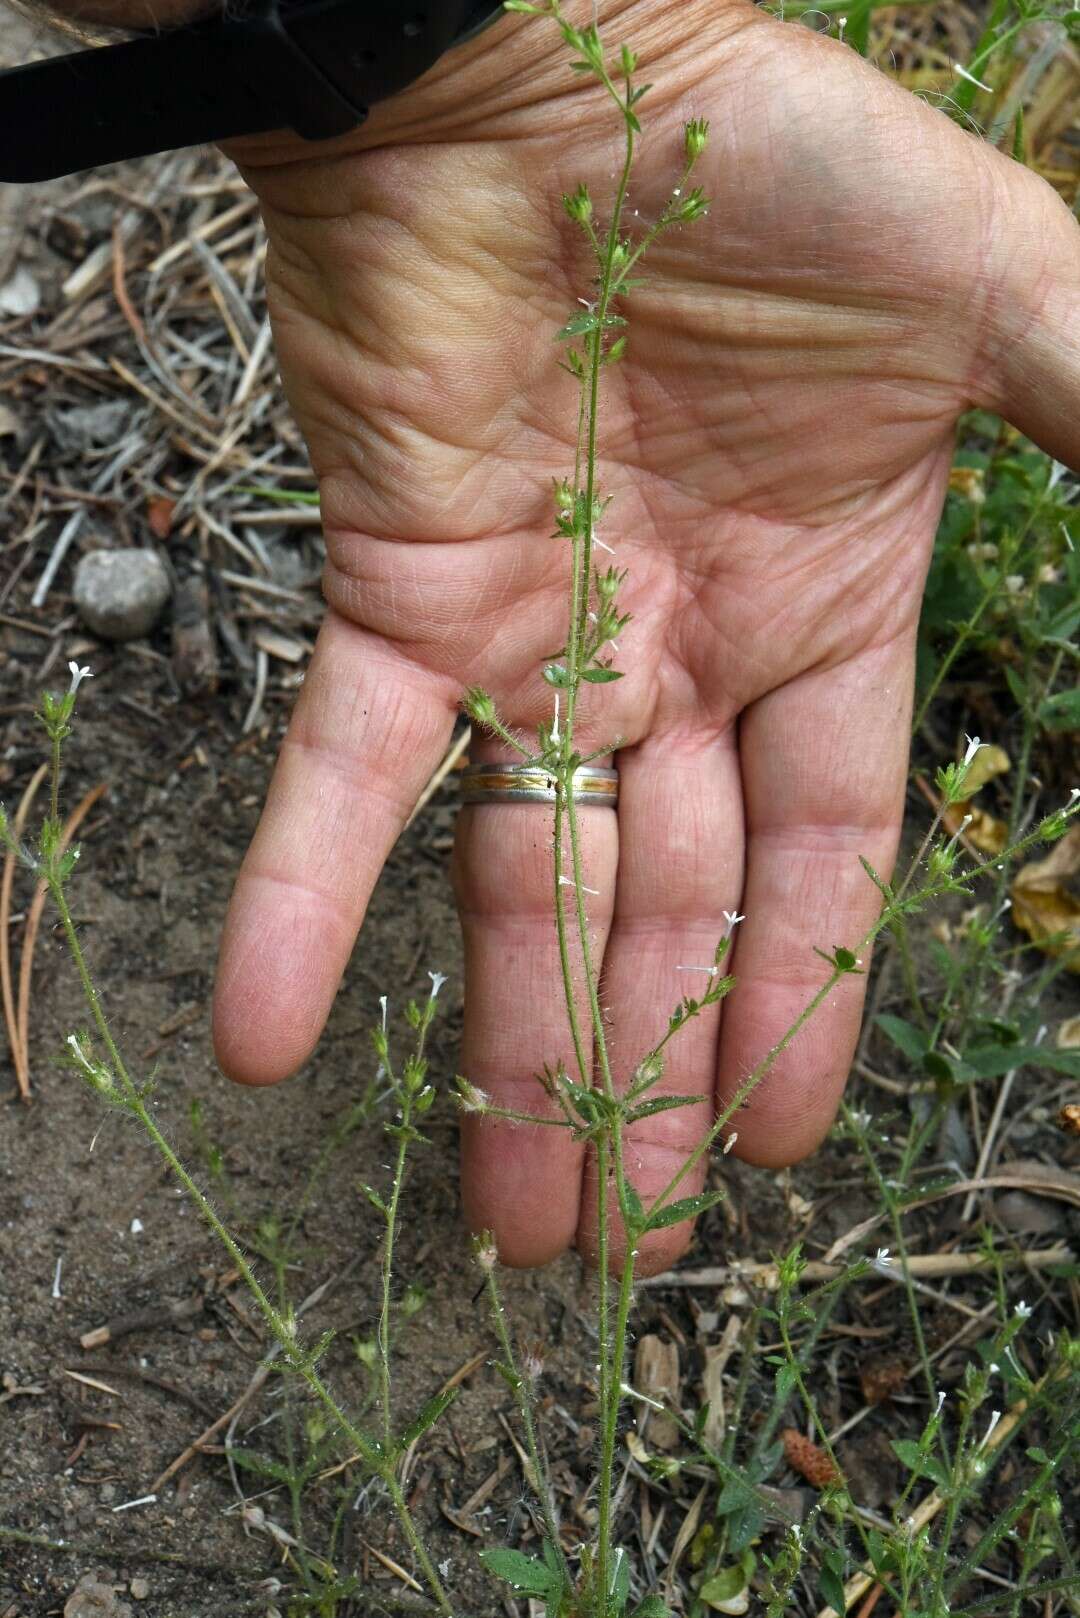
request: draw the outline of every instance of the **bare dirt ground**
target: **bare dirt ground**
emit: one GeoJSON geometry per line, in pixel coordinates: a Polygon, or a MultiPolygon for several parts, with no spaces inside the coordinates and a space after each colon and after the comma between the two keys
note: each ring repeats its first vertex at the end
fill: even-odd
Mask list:
{"type": "MultiPolygon", "coordinates": [[[[160,1122],[188,1160],[200,1161],[200,1138],[223,1150],[217,1196],[250,1242],[264,1216],[287,1218],[333,1128],[364,1091],[373,1068],[367,1034],[383,992],[399,1005],[437,968],[450,979],[432,1050],[432,1071],[445,1083],[455,1070],[461,961],[447,878],[454,792],[442,787],[393,851],[317,1057],[294,1081],[270,1093],[231,1088],[215,1069],[207,1032],[214,957],[231,881],[253,828],[318,612],[318,528],[297,518],[234,525],[240,551],[213,530],[215,482],[254,482],[287,464],[301,487],[304,455],[264,367],[239,460],[214,464],[213,447],[118,380],[111,358],[154,387],[116,294],[115,222],[133,209],[139,220],[124,240],[125,270],[152,336],[171,325],[208,358],[185,382],[221,429],[241,372],[228,319],[210,300],[214,267],[191,251],[153,281],[147,266],[233,207],[237,220],[207,241],[260,322],[256,231],[227,165],[198,154],[174,170],[174,191],[160,196],[158,164],[16,192],[0,187],[0,287],[19,266],[31,276],[41,300],[28,315],[0,315],[0,771],[0,797],[16,807],[43,758],[34,707],[43,684],[63,685],[69,657],[92,662],[95,676],[67,757],[67,807],[102,782],[108,787],[82,827],[76,916],[121,1044],[138,1072],[155,1075],[160,1122]],[[112,648],[87,640],[71,611],[73,566],[86,548],[122,542],[157,546],[179,585],[206,584],[215,676],[193,674],[172,614],[145,641],[112,648]],[[99,490],[41,608],[30,597],[69,517],[126,434],[142,446],[99,490]],[[128,408],[102,440],[74,410],[120,401],[128,408]],[[154,501],[176,502],[201,477],[208,497],[172,528],[154,501]],[[64,282],[104,248],[104,273],[73,296],[64,282]],[[14,343],[50,352],[57,363],[7,353],[14,343]]],[[[87,1573],[112,1587],[112,1605],[69,1607],[69,1618],[134,1610],[151,1618],[203,1618],[287,1608],[290,1572],[268,1522],[291,1529],[286,1501],[257,1476],[229,1473],[220,1427],[163,1482],[157,1481],[247,1390],[269,1344],[223,1254],[134,1132],[102,1110],[58,1060],[67,1032],[85,1021],[73,971],[47,917],[33,963],[29,1052],[32,1104],[22,1104],[6,1068],[0,1140],[0,1525],[25,1537],[0,1541],[0,1618],[60,1615],[87,1573]],[[79,1339],[111,1321],[114,1340],[86,1349],[79,1339]]],[[[521,1466],[507,1432],[512,1400],[488,1364],[492,1343],[456,1202],[456,1125],[449,1103],[437,1111],[409,1183],[399,1274],[426,1292],[397,1353],[401,1404],[411,1409],[468,1366],[449,1423],[422,1444],[409,1474],[412,1500],[465,1613],[480,1618],[525,1608],[494,1593],[474,1561],[482,1543],[530,1541],[521,1466]]],[[[361,1400],[366,1379],[351,1342],[371,1334],[376,1313],[376,1220],[356,1186],[379,1178],[386,1153],[376,1117],[331,1156],[300,1228],[294,1302],[331,1283],[310,1314],[312,1327],[339,1331],[327,1364],[336,1390],[361,1400]]],[[[508,1291],[522,1334],[545,1345],[544,1407],[568,1538],[587,1536],[593,1507],[582,1494],[594,1451],[595,1381],[588,1284],[572,1256],[541,1275],[514,1277],[508,1291]]],[[[767,1258],[803,1233],[812,1258],[871,1209],[850,1147],[831,1144],[791,1175],[770,1176],[724,1164],[729,1201],[705,1220],[690,1263],[767,1258]]],[[[305,1521],[311,1549],[320,1550],[346,1487],[348,1500],[335,1561],[366,1581],[349,1610],[358,1616],[408,1598],[409,1554],[393,1521],[349,1469],[311,1484],[305,1521]]],[[[888,1288],[844,1309],[820,1370],[822,1406],[839,1421],[857,1406],[860,1358],[906,1347],[898,1302],[888,1288]]],[[[687,1399],[699,1402],[706,1348],[740,1304],[737,1291],[646,1290],[636,1324],[677,1344],[687,1399]]],[[[691,1476],[659,1491],[630,1467],[624,1498],[646,1566],[659,1567],[700,1484],[691,1476]],[[660,1511],[668,1520],[645,1551],[660,1511]]],[[[853,1486],[869,1505],[895,1495],[895,1408],[886,1404],[866,1418],[841,1451],[853,1486]]],[[[272,1377],[238,1416],[234,1442],[273,1455],[282,1440],[284,1391],[272,1377]]],[[[1011,1137],[1011,1150],[1035,1157],[1052,1137],[1053,1089],[1011,1137]]],[[[17,963],[33,890],[17,878],[10,937],[17,963]]],[[[31,33],[5,16],[0,59],[20,60],[31,33]]],[[[948,1305],[927,1307],[928,1330],[944,1343],[959,1322],[948,1305]]],[[[961,1234],[952,1205],[935,1216],[934,1243],[961,1234]]],[[[767,1404],[765,1369],[749,1401],[751,1426],[767,1404]]],[[[1061,1204],[1049,1215],[1064,1239],[1076,1217],[1061,1204]]],[[[957,1356],[942,1361],[943,1382],[960,1373],[957,1356]]]]}

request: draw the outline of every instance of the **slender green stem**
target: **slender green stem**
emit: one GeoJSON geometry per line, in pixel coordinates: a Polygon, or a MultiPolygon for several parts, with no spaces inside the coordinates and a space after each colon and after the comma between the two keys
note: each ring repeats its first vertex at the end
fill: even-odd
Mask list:
{"type": "MultiPolygon", "coordinates": [[[[794,1022],[739,1087],[706,1134],[650,1205],[649,1213],[665,1207],[675,1192],[709,1151],[732,1117],[736,1113],[832,991],[845,973],[838,969],[831,973],[794,1022]]],[[[869,930],[856,948],[864,949],[887,923],[887,913],[869,930]]]]}
{"type": "Polygon", "coordinates": [[[512,1386],[523,1428],[532,1476],[530,1482],[538,1498],[548,1539],[559,1558],[568,1586],[572,1583],[562,1546],[548,1470],[543,1463],[536,1430],[532,1380],[519,1364],[515,1355],[508,1323],[498,1284],[496,1267],[493,1265],[485,1270],[486,1287],[495,1327],[505,1364],[513,1379],[512,1386]]]}
{"type": "Polygon", "coordinates": [[[59,823],[59,789],[61,770],[61,737],[59,728],[52,730],[51,739],[50,793],[50,815],[54,825],[59,823]]]}
{"type": "Polygon", "coordinates": [[[567,804],[572,787],[568,793],[564,778],[560,776],[556,791],[554,852],[555,850],[555,905],[557,938],[566,1009],[580,1082],[586,1088],[591,1082],[592,1068],[587,1056],[578,1014],[577,999],[570,956],[568,931],[565,907],[565,890],[563,882],[564,830],[567,804]]]}
{"type": "Polygon", "coordinates": [[[453,1610],[433,1561],[419,1534],[395,1472],[391,1468],[383,1477],[392,1503],[408,1542],[422,1570],[439,1608],[446,1618],[453,1618],[453,1610]]]}
{"type": "Polygon", "coordinates": [[[379,1381],[384,1447],[389,1451],[393,1441],[390,1359],[391,1284],[398,1209],[404,1176],[408,1139],[404,1131],[410,1124],[410,1098],[406,1092],[403,1096],[402,1117],[403,1135],[399,1138],[394,1168],[391,1194],[387,1209],[381,1271],[381,1304],[378,1328],[379,1381]]]}
{"type": "Polygon", "coordinates": [[[967,620],[960,626],[952,644],[942,660],[918,707],[912,726],[913,734],[918,733],[941,686],[967,642],[974,633],[986,611],[1000,592],[1004,576],[1007,570],[1007,562],[1003,559],[1002,564],[994,578],[986,589],[967,620]]]}

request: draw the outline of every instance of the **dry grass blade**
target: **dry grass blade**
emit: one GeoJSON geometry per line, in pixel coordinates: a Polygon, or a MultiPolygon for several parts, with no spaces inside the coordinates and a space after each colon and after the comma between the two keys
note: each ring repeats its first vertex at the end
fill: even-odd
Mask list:
{"type": "Polygon", "coordinates": [[[454,741],[441,763],[431,777],[413,808],[406,825],[410,825],[432,799],[443,783],[466,755],[472,739],[472,727],[466,726],[462,732],[454,741]]]}
{"type": "MultiPolygon", "coordinates": [[[[30,1084],[28,1067],[30,994],[34,952],[47,892],[47,884],[43,881],[37,885],[28,913],[20,965],[17,1023],[17,1036],[24,1066],[25,1089],[23,1099],[30,1100],[30,1084]]],[[[74,834],[90,811],[107,790],[108,783],[101,783],[86,794],[64,825],[59,847],[61,854],[66,850],[74,834]]]]}
{"type": "MultiPolygon", "coordinates": [[[[11,897],[13,889],[16,854],[9,849],[5,855],[0,886],[0,992],[2,996],[6,1032],[20,1095],[24,1102],[30,1102],[30,1091],[27,1055],[20,1040],[18,1019],[11,974],[10,934],[11,897]]],[[[23,794],[12,825],[14,837],[17,843],[23,833],[28,815],[36,794],[49,772],[49,764],[41,764],[23,794]]]]}

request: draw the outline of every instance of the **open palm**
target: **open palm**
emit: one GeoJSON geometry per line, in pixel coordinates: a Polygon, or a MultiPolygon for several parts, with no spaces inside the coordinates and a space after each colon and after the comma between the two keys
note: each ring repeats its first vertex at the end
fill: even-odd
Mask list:
{"type": "MultiPolygon", "coordinates": [[[[714,1109],[792,1022],[822,978],[812,945],[852,944],[874,919],[877,897],[856,856],[887,873],[895,855],[904,792],[916,622],[958,414],[975,402],[1003,408],[1061,457],[1076,452],[1077,351],[1065,320],[1080,279],[1078,231],[1045,186],[879,76],[845,48],[752,11],[691,2],[673,10],[628,6],[624,34],[652,82],[626,222],[644,229],[668,200],[688,116],[711,118],[711,144],[695,175],[712,203],[707,218],[662,236],[644,262],[649,284],[631,294],[628,353],[605,377],[599,486],[614,498],[599,533],[629,577],[620,602],[634,616],[614,659],[626,678],[582,696],[579,744],[619,742],[620,810],[584,812],[591,913],[617,1075],[652,1045],[737,910],[736,992],[673,1045],[664,1087],[710,1098],[640,1125],[627,1165],[642,1196],[657,1192],[708,1126],[714,1109]]],[[[551,482],[573,470],[577,393],[551,339],[593,273],[587,246],[559,199],[584,179],[602,216],[623,153],[620,120],[600,87],[572,75],[550,24],[509,19],[473,45],[468,63],[378,111],[361,135],[331,154],[275,146],[240,155],[268,218],[272,311],[284,379],[319,476],[328,549],[326,621],[229,914],[216,1003],[216,1041],[224,1068],[249,1083],[279,1079],[305,1060],[320,1032],[384,857],[446,745],[463,688],[486,685],[509,724],[531,730],[552,708],[538,671],[564,637],[569,551],[552,534],[551,482]]],[[[504,1106],[541,1108],[535,1072],[569,1050],[553,921],[550,818],[533,806],[473,810],[461,818],[454,870],[468,953],[463,1071],[504,1106]]],[[[535,1264],[588,1236],[596,1221],[583,1154],[563,1133],[470,1119],[463,1148],[467,1216],[496,1230],[504,1259],[535,1264]]],[[[846,979],[733,1122],[740,1156],[778,1166],[810,1151],[830,1123],[862,1015],[860,979],[846,979]]],[[[686,1233],[663,1231],[645,1262],[666,1263],[686,1233]]]]}

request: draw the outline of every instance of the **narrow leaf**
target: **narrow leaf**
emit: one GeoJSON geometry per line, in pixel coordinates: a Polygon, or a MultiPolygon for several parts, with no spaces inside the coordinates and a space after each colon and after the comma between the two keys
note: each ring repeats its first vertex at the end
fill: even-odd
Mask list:
{"type": "Polygon", "coordinates": [[[650,1230],[666,1228],[697,1217],[724,1199],[725,1193],[721,1190],[703,1193],[676,1201],[650,1214],[645,1229],[650,1230]]]}
{"type": "Polygon", "coordinates": [[[415,1420],[401,1436],[400,1446],[403,1450],[434,1425],[456,1397],[456,1389],[446,1389],[433,1397],[423,1408],[415,1420]]]}

